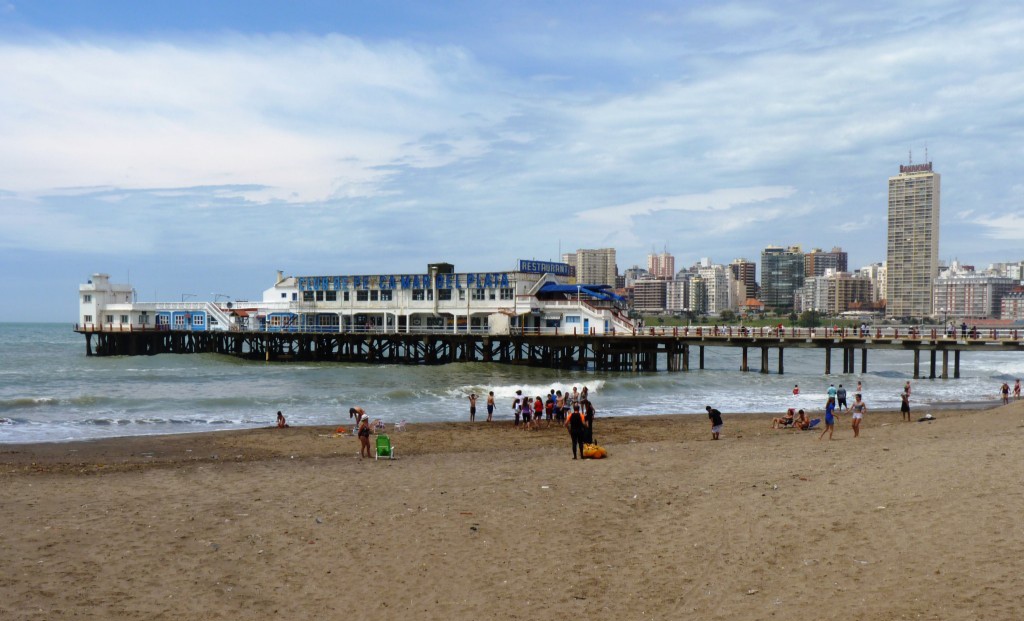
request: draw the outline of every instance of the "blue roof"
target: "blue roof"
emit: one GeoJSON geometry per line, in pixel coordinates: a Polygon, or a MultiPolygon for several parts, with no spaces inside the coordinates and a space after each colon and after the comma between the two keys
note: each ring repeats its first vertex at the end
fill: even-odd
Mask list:
{"type": "Polygon", "coordinates": [[[612,292],[610,285],[599,284],[563,285],[551,282],[546,282],[537,293],[539,294],[554,294],[561,293],[575,295],[579,294],[584,295],[601,300],[625,302],[626,300],[612,292]]]}

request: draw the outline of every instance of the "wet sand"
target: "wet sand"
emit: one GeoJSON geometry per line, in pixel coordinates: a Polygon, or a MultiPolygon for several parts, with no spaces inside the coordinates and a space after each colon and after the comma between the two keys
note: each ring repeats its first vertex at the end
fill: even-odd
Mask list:
{"type": "Polygon", "coordinates": [[[937,410],[934,423],[901,423],[895,412],[868,412],[860,439],[853,440],[847,415],[839,419],[834,442],[818,441],[818,433],[768,429],[771,415],[726,415],[722,441],[713,442],[704,416],[597,418],[595,436],[611,455],[602,461],[572,461],[567,433],[559,427],[525,432],[503,423],[409,425],[406,432],[391,432],[400,460],[359,460],[357,439],[333,435],[334,428],[291,428],[34,445],[0,445],[0,515],[4,536],[0,581],[0,619],[487,619],[559,618],[622,619],[1016,619],[1024,591],[1024,486],[1024,402],[994,409],[961,411],[937,410]]]}

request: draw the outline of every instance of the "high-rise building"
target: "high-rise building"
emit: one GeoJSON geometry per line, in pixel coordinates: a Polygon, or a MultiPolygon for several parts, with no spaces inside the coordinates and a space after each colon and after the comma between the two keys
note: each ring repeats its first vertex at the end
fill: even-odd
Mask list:
{"type": "Polygon", "coordinates": [[[785,248],[774,246],[768,246],[761,252],[761,299],[767,310],[781,311],[786,312],[793,310],[795,293],[803,285],[804,277],[804,265],[803,254],[799,246],[792,246],[785,248]]]}
{"type": "Polygon", "coordinates": [[[660,313],[666,311],[666,286],[669,281],[658,279],[647,279],[645,280],[637,280],[633,286],[634,297],[633,304],[633,308],[637,311],[643,313],[660,313]]]}
{"type": "Polygon", "coordinates": [[[887,298],[886,316],[900,318],[921,318],[933,315],[933,296],[935,279],[938,275],[939,222],[940,218],[940,175],[932,170],[932,162],[922,164],[901,165],[899,174],[888,179],[887,298]]]}
{"type": "Polygon", "coordinates": [[[616,286],[617,269],[616,264],[616,252],[614,248],[603,248],[601,249],[579,249],[575,254],[575,262],[564,261],[576,266],[576,282],[583,284],[604,284],[612,287],[616,286]]]}
{"type": "Polygon", "coordinates": [[[867,310],[871,308],[872,296],[872,281],[865,276],[828,270],[825,275],[806,278],[796,297],[798,302],[796,310],[801,311],[814,310],[833,317],[852,310],[867,310]]]}
{"type": "Polygon", "coordinates": [[[723,311],[735,309],[736,305],[733,300],[731,288],[734,281],[731,271],[726,266],[708,263],[697,268],[697,273],[703,281],[705,296],[705,310],[708,314],[717,315],[723,311]]]}
{"type": "Polygon", "coordinates": [[[855,275],[867,278],[871,281],[872,287],[872,302],[877,303],[886,299],[886,265],[883,261],[882,263],[875,263],[864,267],[856,271],[855,275]]]}
{"type": "Polygon", "coordinates": [[[652,274],[647,270],[636,265],[624,270],[624,287],[632,287],[636,281],[640,280],[653,278],[652,274]]]}
{"type": "Polygon", "coordinates": [[[757,293],[756,270],[756,263],[743,258],[737,258],[732,261],[729,266],[735,280],[742,284],[743,292],[742,299],[737,300],[739,304],[748,299],[755,298],[757,293]]]}
{"type": "Polygon", "coordinates": [[[684,271],[681,275],[677,274],[675,279],[666,282],[666,310],[670,312],[675,313],[690,310],[689,289],[689,282],[692,274],[684,271]]]}
{"type": "Polygon", "coordinates": [[[848,272],[848,254],[839,247],[835,247],[829,252],[825,252],[818,248],[814,248],[808,253],[804,255],[804,274],[805,278],[825,275],[827,270],[832,270],[835,272],[848,272]]]}
{"type": "Polygon", "coordinates": [[[674,277],[675,273],[675,261],[674,256],[667,252],[656,254],[649,254],[647,258],[647,268],[652,277],[663,279],[670,279],[674,277]]]}

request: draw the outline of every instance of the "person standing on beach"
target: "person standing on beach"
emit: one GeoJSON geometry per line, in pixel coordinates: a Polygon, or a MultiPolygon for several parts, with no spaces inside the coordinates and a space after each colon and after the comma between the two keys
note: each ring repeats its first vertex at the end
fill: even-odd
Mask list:
{"type": "Polygon", "coordinates": [[[1013,389],[1014,399],[1019,400],[1021,396],[1021,381],[1018,377],[1015,382],[1014,388],[1013,389]]]}
{"type": "Polygon", "coordinates": [[[470,405],[470,422],[475,422],[476,404],[477,396],[475,393],[471,393],[471,394],[468,398],[470,405]]]}
{"type": "Polygon", "coordinates": [[[794,387],[792,393],[795,396],[799,396],[800,392],[799,387],[798,385],[794,385],[794,387]]]}
{"type": "Polygon", "coordinates": [[[855,400],[851,408],[847,410],[848,412],[852,411],[851,424],[855,438],[859,437],[860,426],[865,412],[867,411],[866,404],[863,403],[861,394],[855,394],[855,400]]]}
{"type": "Polygon", "coordinates": [[[847,401],[847,392],[841,383],[837,390],[837,408],[848,408],[847,401]]]}
{"type": "Polygon", "coordinates": [[[862,382],[859,380],[858,380],[856,392],[858,393],[862,393],[862,382]]]}
{"type": "Polygon", "coordinates": [[[556,400],[555,407],[556,419],[562,423],[565,419],[567,408],[565,402],[565,397],[560,390],[556,392],[556,400]]]}
{"type": "Polygon", "coordinates": [[[911,419],[910,414],[909,393],[905,391],[901,395],[901,403],[900,407],[901,415],[901,419],[905,420],[906,422],[910,422],[911,419]]]}
{"type": "Polygon", "coordinates": [[[583,399],[581,402],[581,407],[584,413],[584,419],[586,426],[584,432],[584,443],[593,443],[593,424],[596,412],[594,407],[588,399],[583,399]]]}
{"type": "Polygon", "coordinates": [[[370,429],[369,420],[368,416],[363,416],[360,421],[357,434],[360,442],[360,458],[364,458],[364,452],[366,458],[371,457],[370,452],[370,441],[369,443],[370,429]]]}
{"type": "Polygon", "coordinates": [[[492,422],[492,420],[495,404],[494,396],[494,392],[490,391],[488,396],[486,405],[487,409],[487,422],[492,422]]]}
{"type": "Polygon", "coordinates": [[[579,456],[583,458],[583,437],[585,425],[585,421],[578,405],[574,405],[564,424],[568,429],[571,437],[573,456],[573,460],[577,459],[577,446],[579,449],[579,456]]]}
{"type": "Polygon", "coordinates": [[[1004,382],[1001,387],[1002,403],[1005,405],[1009,403],[1009,394],[1010,388],[1008,383],[1004,382]]]}
{"type": "Polygon", "coordinates": [[[715,440],[719,440],[721,430],[723,426],[722,414],[719,410],[715,409],[709,405],[705,407],[711,423],[712,439],[715,440]]]}
{"type": "Polygon", "coordinates": [[[837,394],[837,390],[834,385],[835,384],[830,384],[827,393],[828,398],[834,405],[836,398],[837,394]]]}
{"type": "Polygon", "coordinates": [[[513,402],[512,408],[514,416],[514,425],[517,426],[519,425],[521,402],[522,400],[522,390],[516,390],[516,396],[513,402]]]}
{"type": "Polygon", "coordinates": [[[827,431],[829,435],[829,439],[831,442],[834,429],[835,419],[834,415],[835,407],[835,401],[833,398],[829,398],[825,408],[825,427],[819,437],[820,441],[827,431]]]}

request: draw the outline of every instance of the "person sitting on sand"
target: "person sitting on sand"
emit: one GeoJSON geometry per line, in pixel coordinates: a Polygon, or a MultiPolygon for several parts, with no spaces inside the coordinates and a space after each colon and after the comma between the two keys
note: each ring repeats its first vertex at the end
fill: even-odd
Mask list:
{"type": "Polygon", "coordinates": [[[804,430],[808,429],[810,425],[810,421],[802,408],[798,412],[797,417],[794,423],[794,427],[800,430],[804,430]]]}
{"type": "Polygon", "coordinates": [[[287,428],[290,426],[286,422],[285,418],[281,411],[277,411],[277,428],[287,428]]]}
{"type": "Polygon", "coordinates": [[[771,428],[773,429],[788,428],[792,426],[794,422],[794,415],[795,411],[793,408],[789,408],[784,417],[774,417],[772,421],[771,428]]]}

